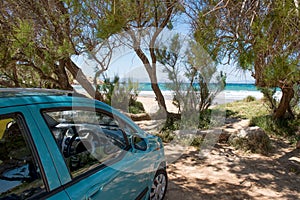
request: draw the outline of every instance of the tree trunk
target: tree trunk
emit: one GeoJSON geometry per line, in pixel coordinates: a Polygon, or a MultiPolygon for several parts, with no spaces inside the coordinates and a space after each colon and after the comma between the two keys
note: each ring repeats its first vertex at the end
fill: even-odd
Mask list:
{"type": "Polygon", "coordinates": [[[66,70],[65,69],[66,64],[65,60],[60,60],[59,63],[58,67],[56,69],[56,74],[58,77],[58,81],[61,89],[68,90],[73,90],[73,89],[69,81],[66,70]]]}
{"type": "MultiPolygon", "coordinates": [[[[141,48],[137,48],[135,49],[134,49],[136,53],[141,60],[147,72],[151,82],[151,87],[156,97],[156,99],[160,108],[162,108],[168,113],[164,97],[159,87],[157,79],[156,68],[156,61],[152,62],[153,66],[151,68],[151,65],[148,59],[144,53],[142,52],[141,48]]],[[[133,37],[134,39],[134,36],[133,37]]]]}
{"type": "Polygon", "coordinates": [[[16,66],[14,64],[13,69],[13,79],[15,86],[16,87],[20,87],[18,75],[16,66]]]}
{"type": "Polygon", "coordinates": [[[100,92],[95,89],[92,84],[88,81],[86,77],[83,73],[81,69],[76,66],[70,58],[67,63],[66,61],[66,66],[68,70],[69,70],[72,75],[86,91],[91,97],[98,100],[103,101],[103,97],[100,92]]]}
{"type": "Polygon", "coordinates": [[[151,86],[154,93],[155,93],[156,99],[158,103],[160,108],[162,108],[167,112],[168,112],[167,109],[164,97],[159,87],[158,83],[155,83],[151,81],[151,86]]]}
{"type": "Polygon", "coordinates": [[[292,99],[294,96],[294,91],[292,87],[287,87],[285,88],[281,88],[282,92],[282,96],[279,104],[276,110],[274,111],[273,116],[276,119],[284,118],[287,111],[291,110],[290,107],[290,103],[292,99]]]}

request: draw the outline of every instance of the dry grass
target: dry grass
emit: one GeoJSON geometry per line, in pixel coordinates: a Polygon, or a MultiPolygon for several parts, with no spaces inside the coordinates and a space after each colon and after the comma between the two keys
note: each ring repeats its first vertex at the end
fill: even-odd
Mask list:
{"type": "Polygon", "coordinates": [[[227,117],[239,118],[246,119],[252,119],[253,117],[262,116],[268,115],[269,113],[268,109],[264,102],[261,100],[248,101],[240,100],[242,101],[237,101],[230,103],[222,105],[219,105],[219,107],[225,109],[227,114],[227,117]]]}

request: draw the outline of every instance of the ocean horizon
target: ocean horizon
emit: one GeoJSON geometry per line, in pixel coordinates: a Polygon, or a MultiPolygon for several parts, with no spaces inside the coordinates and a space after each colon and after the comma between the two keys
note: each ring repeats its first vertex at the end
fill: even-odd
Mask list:
{"type": "MultiPolygon", "coordinates": [[[[254,98],[259,99],[263,98],[263,93],[259,90],[257,88],[254,83],[227,83],[225,89],[218,94],[216,96],[213,101],[213,104],[220,104],[229,103],[234,101],[241,100],[249,96],[256,97],[254,98]]],[[[153,98],[156,96],[155,95],[151,87],[151,83],[139,83],[138,89],[139,93],[139,96],[144,97],[153,98]]],[[[170,90],[167,85],[169,84],[167,83],[158,83],[161,90],[165,98],[169,100],[173,99],[173,97],[174,91],[170,90]]],[[[279,100],[280,99],[282,94],[281,91],[277,91],[274,96],[275,98],[279,100]]]]}
{"type": "MultiPolygon", "coordinates": [[[[263,97],[263,93],[257,89],[257,87],[252,83],[227,83],[225,89],[218,94],[213,101],[213,104],[222,104],[244,99],[248,96],[252,96],[256,98],[256,99],[260,99],[263,97]]],[[[137,94],[141,97],[151,98],[155,98],[155,95],[151,87],[151,83],[139,83],[138,88],[139,93],[137,94]]],[[[159,83],[159,86],[162,92],[162,93],[167,100],[172,100],[173,98],[174,91],[170,90],[167,86],[168,83],[159,83]]],[[[86,93],[80,85],[73,85],[73,87],[77,92],[81,93],[86,94],[86,93]]],[[[274,96],[276,99],[280,99],[282,94],[281,91],[277,91],[274,96]]]]}
{"type": "MultiPolygon", "coordinates": [[[[225,89],[223,90],[241,91],[241,90],[246,91],[259,91],[255,85],[256,84],[250,83],[227,83],[225,89]]],[[[140,91],[152,91],[151,84],[150,82],[140,82],[142,83],[137,83],[139,84],[138,89],[140,91]]],[[[170,83],[158,83],[159,87],[160,87],[161,91],[170,91],[169,87],[168,89],[168,84],[170,83]]],[[[188,83],[184,83],[187,85],[188,87],[188,83]]]]}

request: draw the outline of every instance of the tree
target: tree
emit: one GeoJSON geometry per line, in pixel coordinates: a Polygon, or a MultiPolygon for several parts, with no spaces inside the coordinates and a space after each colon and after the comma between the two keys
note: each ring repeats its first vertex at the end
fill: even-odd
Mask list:
{"type": "Polygon", "coordinates": [[[159,87],[157,77],[157,60],[156,49],[158,48],[157,43],[162,32],[166,29],[171,27],[173,16],[178,12],[180,5],[178,0],[156,1],[158,0],[128,1],[119,0],[117,1],[104,1],[102,7],[103,11],[106,15],[106,19],[101,22],[101,26],[99,26],[99,34],[103,36],[104,38],[113,35],[131,49],[132,49],[142,62],[149,76],[151,82],[151,86],[156,96],[159,105],[163,110],[167,111],[165,100],[163,95],[159,87]]]}
{"type": "Polygon", "coordinates": [[[26,1],[18,1],[6,0],[1,2],[1,15],[0,17],[2,37],[4,38],[6,46],[1,49],[1,71],[6,77],[8,81],[1,81],[6,86],[13,86],[18,87],[22,86],[37,87],[35,86],[65,89],[72,89],[70,82],[70,75],[79,82],[89,95],[101,100],[102,96],[87,79],[79,67],[75,65],[71,58],[71,55],[79,55],[84,53],[95,59],[99,63],[100,69],[97,73],[98,74],[106,70],[115,44],[108,43],[98,37],[97,28],[103,16],[93,1],[68,0],[64,1],[57,0],[35,1],[30,0],[26,1]],[[95,55],[99,49],[106,49],[103,57],[96,57],[95,55]],[[36,84],[37,80],[41,80],[39,84],[36,84]]]}
{"type": "Polygon", "coordinates": [[[226,1],[206,0],[196,3],[190,1],[189,13],[193,20],[193,24],[196,40],[201,43],[212,56],[217,58],[221,61],[225,60],[229,63],[235,63],[243,69],[251,71],[258,87],[269,88],[279,87],[282,92],[282,97],[278,105],[273,112],[274,118],[282,118],[288,113],[292,116],[291,102],[294,96],[294,86],[300,84],[300,40],[299,33],[300,29],[299,10],[298,1],[270,1],[266,0],[258,1],[252,0],[234,1],[226,1]]]}
{"type": "Polygon", "coordinates": [[[175,34],[171,39],[169,46],[164,45],[166,44],[160,44],[161,48],[157,49],[156,48],[157,61],[164,66],[164,67],[163,71],[167,73],[168,77],[171,82],[167,83],[167,87],[174,92],[173,103],[174,104],[178,107],[178,112],[181,113],[184,102],[182,101],[184,100],[186,95],[182,92],[187,90],[188,89],[184,87],[184,81],[180,73],[182,70],[180,66],[181,65],[183,60],[183,56],[181,52],[183,48],[184,43],[181,39],[179,34],[175,34]]]}
{"type": "MultiPolygon", "coordinates": [[[[166,86],[174,92],[174,99],[179,109],[179,114],[182,114],[181,118],[193,123],[188,123],[187,127],[191,128],[191,126],[200,124],[199,117],[206,117],[208,109],[214,99],[225,87],[226,76],[221,72],[218,74],[215,61],[210,56],[200,45],[195,42],[190,40],[188,42],[186,37],[182,38],[179,34],[175,34],[166,45],[162,45],[162,48],[157,49],[157,59],[164,67],[165,72],[167,72],[169,80],[172,81],[166,86]],[[191,120],[196,118],[196,120],[191,120]]],[[[171,123],[174,121],[168,121],[171,123]]]]}
{"type": "Polygon", "coordinates": [[[198,96],[197,99],[199,99],[198,108],[200,112],[207,110],[209,106],[211,106],[213,100],[216,96],[218,94],[225,88],[226,82],[226,75],[224,75],[222,71],[218,74],[216,65],[218,65],[205,50],[197,42],[190,43],[190,48],[186,51],[187,62],[186,60],[187,70],[186,75],[190,81],[191,86],[198,96]]]}

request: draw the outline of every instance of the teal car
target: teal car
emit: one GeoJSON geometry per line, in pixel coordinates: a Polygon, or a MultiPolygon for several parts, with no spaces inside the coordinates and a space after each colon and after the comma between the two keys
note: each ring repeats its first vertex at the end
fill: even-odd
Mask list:
{"type": "Polygon", "coordinates": [[[101,102],[80,96],[66,91],[34,89],[0,89],[0,199],[79,199],[127,200],[142,199],[164,199],[168,183],[163,145],[161,139],[145,132],[128,118],[117,110],[101,102]]]}

